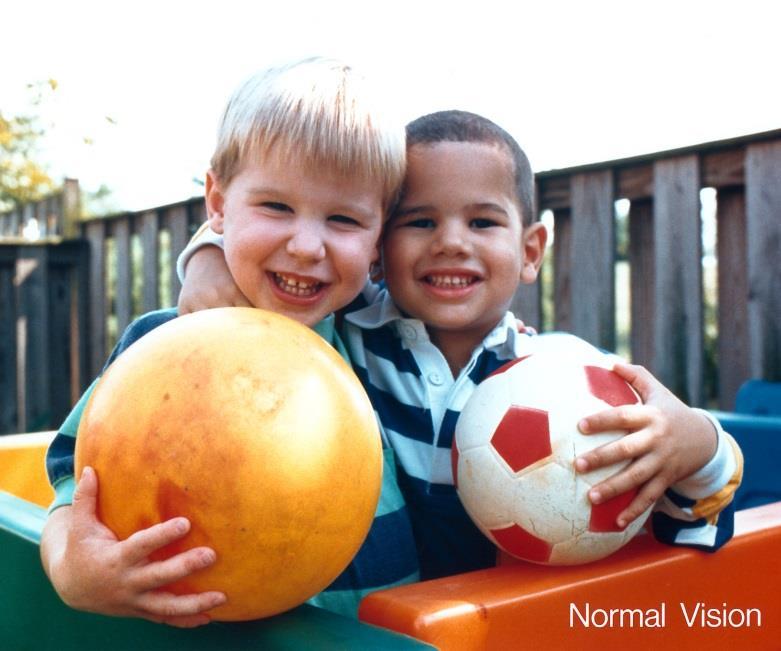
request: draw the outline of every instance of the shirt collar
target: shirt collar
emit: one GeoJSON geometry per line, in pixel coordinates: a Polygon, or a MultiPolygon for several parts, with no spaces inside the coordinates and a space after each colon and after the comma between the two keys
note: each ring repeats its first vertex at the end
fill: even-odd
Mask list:
{"type": "MultiPolygon", "coordinates": [[[[406,317],[401,312],[389,295],[387,289],[382,289],[369,306],[350,313],[345,316],[345,320],[362,329],[372,330],[394,323],[396,330],[402,338],[409,338],[404,334],[428,340],[428,335],[424,325],[420,320],[406,317]]],[[[482,345],[485,349],[492,349],[508,345],[512,348],[519,335],[516,318],[509,310],[494,328],[484,338],[482,345]]]]}

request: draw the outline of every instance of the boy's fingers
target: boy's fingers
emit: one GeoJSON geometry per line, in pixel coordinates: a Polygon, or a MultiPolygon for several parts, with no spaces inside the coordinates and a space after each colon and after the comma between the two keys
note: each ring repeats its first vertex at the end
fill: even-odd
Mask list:
{"type": "Polygon", "coordinates": [[[620,430],[635,431],[645,426],[649,420],[649,407],[641,405],[627,405],[619,407],[610,408],[585,417],[578,422],[578,428],[584,434],[590,434],[599,432],[620,430]]]}
{"type": "Polygon", "coordinates": [[[190,531],[190,523],[185,517],[177,517],[138,531],[134,533],[121,543],[124,556],[129,563],[134,564],[143,561],[153,552],[185,536],[190,531]]]}
{"type": "Polygon", "coordinates": [[[590,489],[588,494],[591,502],[597,504],[602,503],[626,492],[639,487],[646,483],[654,474],[654,470],[650,465],[639,462],[634,462],[617,474],[599,483],[590,489]]]}
{"type": "Polygon", "coordinates": [[[158,589],[210,566],[216,561],[216,554],[212,549],[205,547],[198,547],[181,553],[163,561],[151,563],[139,570],[136,576],[136,582],[139,589],[144,591],[158,589]]]}
{"type": "Polygon", "coordinates": [[[138,606],[146,612],[148,618],[176,626],[178,620],[180,625],[199,625],[209,621],[206,611],[226,603],[227,599],[223,593],[214,591],[185,595],[175,595],[165,592],[154,591],[146,593],[139,598],[138,606]],[[193,618],[193,623],[190,623],[189,618],[193,618]],[[206,621],[202,621],[205,616],[206,621]]]}
{"type": "Polygon", "coordinates": [[[577,471],[583,473],[619,462],[623,462],[640,457],[648,451],[649,442],[648,437],[641,432],[636,432],[620,438],[616,440],[583,453],[575,459],[575,467],[577,471]]]}
{"type": "Polygon", "coordinates": [[[179,628],[195,628],[199,626],[205,625],[211,622],[211,618],[205,614],[200,614],[198,615],[170,618],[149,617],[148,619],[157,623],[164,624],[179,628]]]}
{"type": "Polygon", "coordinates": [[[72,511],[74,520],[78,521],[82,521],[86,519],[95,519],[98,488],[97,476],[91,467],[85,467],[80,478],[73,495],[72,511]]]}
{"type": "Polygon", "coordinates": [[[643,366],[629,364],[622,362],[616,362],[612,370],[629,383],[638,393],[643,403],[647,402],[650,398],[657,381],[653,375],[643,366]]]}
{"type": "Polygon", "coordinates": [[[657,477],[646,483],[626,509],[618,515],[617,522],[619,526],[624,527],[641,515],[650,507],[654,505],[664,492],[666,486],[664,481],[657,477]]]}

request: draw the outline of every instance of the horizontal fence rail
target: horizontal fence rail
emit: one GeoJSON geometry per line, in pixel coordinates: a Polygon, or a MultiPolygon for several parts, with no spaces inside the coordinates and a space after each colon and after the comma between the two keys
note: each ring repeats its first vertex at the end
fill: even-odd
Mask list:
{"type": "MultiPolygon", "coordinates": [[[[536,176],[538,213],[552,218],[554,240],[540,282],[520,288],[512,308],[528,325],[570,331],[603,348],[614,351],[618,338],[617,306],[629,305],[628,352],[634,362],[642,363],[688,404],[732,409],[738,386],[749,377],[781,381],[781,130],[777,131],[614,161],[540,173],[536,176]],[[716,196],[717,335],[711,348],[705,333],[706,307],[703,287],[702,206],[700,192],[710,187],[716,196]],[[627,203],[625,252],[618,254],[616,204],[627,203]],[[617,260],[629,268],[629,280],[624,286],[616,283],[617,260]]],[[[78,186],[69,181],[64,194],[0,217],[0,433],[57,428],[76,399],[100,370],[119,333],[140,313],[174,304],[180,288],[174,261],[206,216],[202,197],[144,211],[118,214],[76,223],[67,217],[78,203],[78,186]],[[25,228],[40,238],[36,243],[24,240],[25,228]]]]}

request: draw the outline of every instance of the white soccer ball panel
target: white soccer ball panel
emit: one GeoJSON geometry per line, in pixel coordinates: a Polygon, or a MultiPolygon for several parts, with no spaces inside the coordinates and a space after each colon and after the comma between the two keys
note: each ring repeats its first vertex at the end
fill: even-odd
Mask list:
{"type": "Polygon", "coordinates": [[[628,541],[633,535],[626,532],[610,532],[596,533],[585,531],[581,535],[559,543],[554,546],[548,563],[554,565],[567,565],[590,562],[600,559],[616,551],[628,541]]]}
{"type": "Polygon", "coordinates": [[[460,453],[457,470],[457,490],[463,506],[478,526],[487,534],[487,529],[504,527],[514,522],[513,513],[516,486],[512,477],[489,445],[485,445],[466,450],[460,453]]]}
{"type": "Polygon", "coordinates": [[[515,522],[530,533],[551,543],[567,540],[580,531],[587,528],[590,509],[583,491],[578,489],[578,483],[573,472],[555,463],[547,463],[517,478],[515,482],[515,502],[511,511],[515,522]]]}
{"type": "Polygon", "coordinates": [[[460,452],[486,444],[490,441],[494,432],[504,416],[508,406],[511,402],[510,388],[507,374],[501,374],[486,379],[475,390],[462,411],[457,422],[454,438],[457,448],[460,452]]]}
{"type": "Polygon", "coordinates": [[[561,375],[558,371],[558,366],[551,365],[550,358],[546,358],[536,355],[532,355],[514,366],[504,373],[508,378],[508,383],[510,390],[510,403],[518,405],[531,407],[548,411],[554,411],[567,401],[567,396],[578,395],[582,393],[583,381],[574,374],[561,375]]]}

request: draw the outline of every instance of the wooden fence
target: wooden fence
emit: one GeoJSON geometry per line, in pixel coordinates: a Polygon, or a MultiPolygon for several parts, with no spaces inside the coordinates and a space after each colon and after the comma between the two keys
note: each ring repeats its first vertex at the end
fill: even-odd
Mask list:
{"type": "MultiPolygon", "coordinates": [[[[541,173],[537,177],[538,208],[553,211],[555,228],[553,301],[556,328],[569,331],[612,351],[616,338],[615,283],[615,200],[626,199],[630,202],[628,259],[630,270],[631,358],[647,366],[665,384],[691,405],[710,404],[704,391],[703,281],[700,190],[715,188],[717,204],[718,328],[716,363],[718,374],[717,406],[730,410],[739,385],[749,377],[781,381],[781,130],[754,135],[621,160],[541,173]]],[[[540,321],[539,286],[523,292],[518,300],[531,308],[532,321],[540,321]]]]}
{"type": "MultiPolygon", "coordinates": [[[[136,315],[166,305],[174,304],[180,286],[175,273],[175,260],[196,228],[206,219],[202,199],[197,198],[143,212],[119,214],[79,223],[77,239],[66,239],[52,228],[35,242],[25,241],[17,235],[0,237],[0,433],[41,430],[57,428],[88,384],[100,371],[116,337],[136,315]],[[140,300],[133,302],[134,287],[140,287],[140,300]]],[[[0,224],[20,224],[5,217],[0,215],[0,224]]],[[[47,205],[63,205],[63,198],[58,198],[47,205]]],[[[66,220],[49,220],[56,224],[65,224],[66,220]]]]}
{"type": "MultiPolygon", "coordinates": [[[[553,327],[573,332],[603,348],[613,349],[616,342],[616,199],[628,200],[631,331],[631,359],[644,364],[688,403],[732,409],[738,385],[749,378],[781,379],[781,134],[781,130],[654,154],[537,174],[538,211],[552,211],[555,234],[552,281],[545,288],[539,283],[520,290],[514,306],[527,323],[538,325],[552,321],[543,306],[554,304],[553,327]],[[703,332],[703,283],[700,189],[714,187],[717,199],[718,325],[717,351],[718,394],[706,396],[705,342],[703,332]]],[[[78,238],[70,241],[54,228],[47,230],[48,238],[33,244],[2,236],[11,219],[0,214],[0,433],[57,427],[80,392],[100,370],[117,334],[138,314],[174,302],[179,290],[173,262],[205,215],[202,198],[140,212],[126,213],[78,223],[78,238]]],[[[51,224],[68,223],[47,218],[51,224]]]]}

